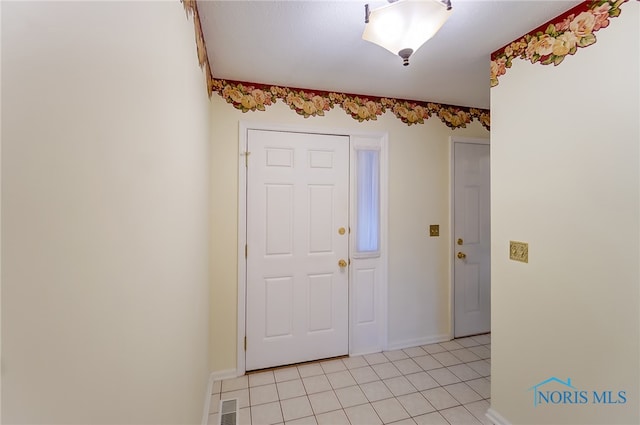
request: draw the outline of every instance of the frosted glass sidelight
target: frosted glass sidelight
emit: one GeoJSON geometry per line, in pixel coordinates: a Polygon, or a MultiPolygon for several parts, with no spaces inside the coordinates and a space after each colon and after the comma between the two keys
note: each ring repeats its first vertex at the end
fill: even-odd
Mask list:
{"type": "Polygon", "coordinates": [[[356,163],[357,174],[356,177],[356,211],[357,211],[355,240],[356,240],[356,253],[370,254],[379,252],[380,204],[379,177],[380,175],[379,150],[357,150],[356,163]]]}

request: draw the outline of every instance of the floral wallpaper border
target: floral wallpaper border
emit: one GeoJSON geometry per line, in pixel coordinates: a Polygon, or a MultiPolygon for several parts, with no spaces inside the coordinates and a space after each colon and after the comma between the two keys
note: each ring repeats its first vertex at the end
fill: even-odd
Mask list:
{"type": "Polygon", "coordinates": [[[533,64],[538,63],[544,65],[559,65],[567,56],[575,54],[578,48],[582,48],[592,45],[597,41],[595,32],[608,26],[611,18],[618,17],[621,13],[620,6],[629,0],[587,0],[518,39],[498,50],[491,55],[490,71],[490,84],[492,88],[499,84],[498,78],[506,73],[507,69],[511,67],[514,59],[518,58],[529,61],[533,64]]]}
{"type": "Polygon", "coordinates": [[[196,0],[180,0],[182,3],[188,19],[189,15],[193,15],[193,19],[198,59],[200,67],[202,68],[206,75],[207,88],[209,97],[211,97],[213,90],[213,79],[211,69],[208,58],[206,46],[204,39],[201,23],[196,0]]]}
{"type": "Polygon", "coordinates": [[[196,0],[181,0],[188,17],[193,15],[197,51],[199,63],[206,75],[209,98],[215,92],[236,108],[243,112],[254,111],[263,111],[279,99],[304,118],[320,116],[337,106],[341,108],[349,115],[360,122],[374,120],[379,116],[389,111],[407,125],[423,124],[426,119],[435,116],[451,129],[464,128],[474,120],[478,120],[486,129],[490,131],[490,110],[426,102],[312,90],[217,79],[213,77],[208,57],[196,0]]]}
{"type": "Polygon", "coordinates": [[[439,118],[444,124],[453,129],[464,128],[474,120],[478,120],[486,129],[490,131],[490,110],[449,105],[430,102],[415,101],[303,89],[217,79],[213,79],[212,89],[237,109],[245,113],[251,111],[264,111],[279,100],[285,103],[298,114],[306,118],[318,116],[324,116],[325,112],[337,107],[341,108],[351,117],[359,122],[377,120],[377,117],[388,111],[394,114],[400,120],[408,125],[423,124],[425,120],[433,116],[439,118]]]}

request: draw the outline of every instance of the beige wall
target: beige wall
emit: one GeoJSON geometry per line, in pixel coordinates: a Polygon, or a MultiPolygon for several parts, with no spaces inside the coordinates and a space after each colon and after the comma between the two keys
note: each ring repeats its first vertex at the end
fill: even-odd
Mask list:
{"type": "Polygon", "coordinates": [[[389,269],[388,286],[389,344],[393,346],[414,345],[448,335],[450,326],[449,293],[449,175],[450,135],[489,138],[489,132],[475,121],[465,129],[451,130],[436,118],[431,118],[423,125],[407,126],[388,112],[376,121],[358,123],[338,107],[326,113],[325,117],[302,118],[280,101],[265,111],[241,113],[215,94],[212,100],[212,178],[214,206],[213,221],[212,289],[211,293],[212,315],[211,367],[214,372],[233,371],[236,367],[237,294],[238,158],[238,121],[278,124],[318,129],[355,129],[360,131],[389,132],[389,269]],[[428,235],[428,224],[440,224],[441,237],[431,239],[428,235]]]}
{"type": "Polygon", "coordinates": [[[208,378],[209,244],[209,107],[203,74],[197,64],[193,25],[179,2],[2,2],[2,423],[128,423],[200,423],[208,378]]]}
{"type": "Polygon", "coordinates": [[[639,144],[640,88],[639,83],[640,3],[633,1],[622,6],[622,15],[597,33],[597,43],[566,59],[560,66],[540,66],[517,60],[491,93],[492,125],[492,400],[492,409],[514,424],[607,423],[637,423],[639,416],[639,269],[639,144]],[[552,376],[565,380],[570,377],[577,390],[626,391],[628,402],[622,405],[533,406],[532,386],[552,376]],[[508,260],[509,239],[529,242],[529,264],[508,260]]]}

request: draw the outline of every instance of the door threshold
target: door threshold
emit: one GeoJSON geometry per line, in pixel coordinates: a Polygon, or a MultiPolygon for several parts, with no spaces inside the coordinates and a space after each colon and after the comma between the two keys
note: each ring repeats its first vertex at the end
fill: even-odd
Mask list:
{"type": "Polygon", "coordinates": [[[483,332],[474,334],[466,335],[467,336],[454,337],[454,340],[459,339],[468,338],[476,336],[485,335],[490,335],[491,333],[491,331],[487,332],[483,332]]]}
{"type": "Polygon", "coordinates": [[[271,371],[274,371],[287,368],[297,366],[295,367],[314,363],[349,358],[348,353],[347,355],[335,356],[336,357],[325,358],[314,360],[304,362],[289,364],[285,365],[247,371],[244,373],[247,375],[271,371]]]}

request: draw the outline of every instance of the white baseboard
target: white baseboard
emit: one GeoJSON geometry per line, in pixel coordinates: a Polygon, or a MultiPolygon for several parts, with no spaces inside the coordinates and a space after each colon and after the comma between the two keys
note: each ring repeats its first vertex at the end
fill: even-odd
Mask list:
{"type": "Polygon", "coordinates": [[[223,370],[210,373],[213,380],[214,381],[218,381],[220,380],[234,378],[238,377],[237,370],[238,369],[226,369],[228,370],[223,370]]]}
{"type": "Polygon", "coordinates": [[[211,396],[213,388],[213,384],[215,380],[213,374],[210,374],[206,391],[205,398],[203,415],[202,420],[202,425],[208,425],[208,423],[210,408],[211,396]]]}
{"type": "Polygon", "coordinates": [[[511,425],[511,422],[510,422],[500,414],[492,408],[489,408],[485,414],[488,419],[493,423],[496,425],[511,425]]]}
{"type": "Polygon", "coordinates": [[[442,334],[426,337],[394,342],[389,343],[388,347],[388,351],[390,351],[407,348],[425,345],[448,341],[452,340],[450,334],[442,334]]]}

